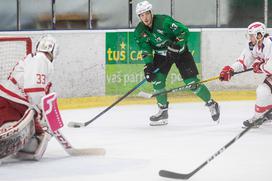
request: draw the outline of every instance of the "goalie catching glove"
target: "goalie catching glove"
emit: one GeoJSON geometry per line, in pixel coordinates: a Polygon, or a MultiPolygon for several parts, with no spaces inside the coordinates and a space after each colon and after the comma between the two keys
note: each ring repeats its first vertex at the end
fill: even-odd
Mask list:
{"type": "Polygon", "coordinates": [[[44,122],[44,118],[41,112],[35,112],[37,113],[33,116],[34,122],[35,134],[27,141],[24,147],[15,154],[15,157],[22,160],[34,160],[39,161],[42,157],[47,147],[47,145],[51,138],[52,137],[49,130],[48,129],[46,123],[44,122]]]}

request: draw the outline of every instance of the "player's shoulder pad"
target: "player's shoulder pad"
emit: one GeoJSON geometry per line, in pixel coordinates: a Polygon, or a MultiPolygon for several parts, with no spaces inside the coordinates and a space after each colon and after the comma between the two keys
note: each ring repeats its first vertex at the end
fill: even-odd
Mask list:
{"type": "Polygon", "coordinates": [[[270,36],[266,36],[264,39],[263,44],[263,48],[270,49],[271,49],[272,45],[272,37],[270,36]]]}
{"type": "Polygon", "coordinates": [[[147,31],[147,27],[141,22],[140,22],[135,29],[134,34],[134,38],[135,36],[136,40],[140,40],[140,41],[147,38],[148,36],[146,32],[147,31]]]}
{"type": "Polygon", "coordinates": [[[146,28],[144,24],[145,23],[139,22],[134,31],[135,34],[140,34],[142,32],[146,30],[146,28]]]}
{"type": "Polygon", "coordinates": [[[268,36],[270,35],[264,37],[264,41],[265,41],[270,44],[272,43],[272,36],[268,36]]]}
{"type": "Polygon", "coordinates": [[[168,15],[164,15],[158,14],[156,15],[154,15],[154,16],[158,21],[163,22],[166,20],[172,20],[174,19],[170,16],[168,15]]]}
{"type": "Polygon", "coordinates": [[[174,21],[172,17],[167,15],[166,15],[156,14],[158,15],[154,15],[154,17],[156,20],[154,21],[159,22],[161,23],[159,23],[160,25],[160,26],[164,27],[168,25],[169,24],[170,24],[174,21]]]}
{"type": "Polygon", "coordinates": [[[24,61],[33,57],[34,56],[33,53],[29,53],[31,54],[27,54],[23,59],[24,61]]]}

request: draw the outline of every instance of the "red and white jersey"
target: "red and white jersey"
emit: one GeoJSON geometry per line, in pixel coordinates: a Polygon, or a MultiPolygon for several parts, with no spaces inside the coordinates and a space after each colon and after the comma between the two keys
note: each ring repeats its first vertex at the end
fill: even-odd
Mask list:
{"type": "Polygon", "coordinates": [[[258,46],[258,45],[253,46],[248,43],[247,43],[246,47],[242,52],[237,61],[232,65],[231,66],[234,70],[236,72],[245,70],[249,68],[251,68],[252,65],[256,59],[263,60],[265,63],[260,67],[265,74],[270,75],[272,74],[272,37],[270,36],[266,37],[265,37],[263,41],[262,46],[258,46]]]}
{"type": "Polygon", "coordinates": [[[41,52],[37,52],[36,54],[31,54],[27,55],[24,59],[19,61],[13,69],[9,76],[7,80],[1,82],[0,87],[0,96],[6,98],[15,102],[21,103],[29,106],[31,105],[35,105],[39,106],[42,97],[46,94],[48,86],[50,83],[50,78],[53,72],[53,63],[47,58],[45,54],[41,52]]]}

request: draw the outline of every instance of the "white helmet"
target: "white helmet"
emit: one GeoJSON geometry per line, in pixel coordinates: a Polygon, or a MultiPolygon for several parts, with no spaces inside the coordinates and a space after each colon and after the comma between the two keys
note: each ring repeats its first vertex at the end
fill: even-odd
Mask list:
{"type": "Polygon", "coordinates": [[[153,10],[152,9],[152,4],[151,4],[147,1],[143,1],[141,2],[136,5],[136,13],[138,16],[143,13],[149,11],[153,10]]]}
{"type": "Polygon", "coordinates": [[[263,23],[259,22],[254,22],[252,23],[248,26],[248,35],[255,35],[256,38],[259,32],[262,36],[263,38],[266,33],[266,27],[263,23]]]}
{"type": "Polygon", "coordinates": [[[55,38],[54,38],[50,35],[46,35],[42,37],[41,38],[38,42],[36,46],[36,51],[41,52],[45,52],[50,53],[53,57],[53,59],[55,59],[57,55],[58,51],[58,48],[55,38]]]}

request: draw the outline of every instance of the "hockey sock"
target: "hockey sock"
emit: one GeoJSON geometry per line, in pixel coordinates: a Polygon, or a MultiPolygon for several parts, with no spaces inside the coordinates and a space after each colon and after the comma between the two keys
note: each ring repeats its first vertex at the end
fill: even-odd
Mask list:
{"type": "Polygon", "coordinates": [[[209,90],[208,89],[205,85],[201,84],[196,90],[193,90],[194,94],[195,94],[199,97],[204,101],[207,102],[211,99],[211,95],[209,90]]]}
{"type": "MultiPolygon", "coordinates": [[[[163,106],[166,105],[167,105],[167,94],[162,94],[160,95],[159,95],[156,97],[157,101],[158,104],[163,106]]],[[[156,90],[156,92],[166,91],[164,90],[166,89],[159,89],[161,90],[156,90]]]]}
{"type": "MultiPolygon", "coordinates": [[[[166,75],[162,73],[158,72],[156,75],[156,77],[154,81],[153,82],[153,88],[155,91],[156,92],[160,92],[165,91],[165,83],[167,75],[166,75]]],[[[161,94],[156,97],[157,101],[157,103],[163,106],[167,105],[167,94],[161,94]]]]}

